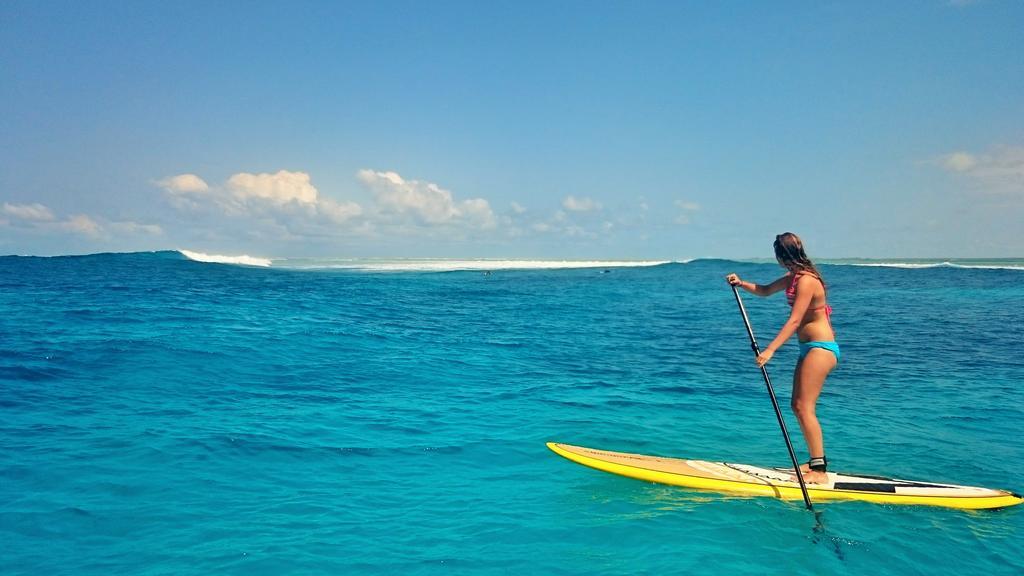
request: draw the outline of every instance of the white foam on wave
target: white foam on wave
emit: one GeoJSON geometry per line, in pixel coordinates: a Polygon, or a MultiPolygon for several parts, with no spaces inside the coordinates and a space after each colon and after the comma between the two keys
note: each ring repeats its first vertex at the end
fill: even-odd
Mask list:
{"type": "Polygon", "coordinates": [[[209,254],[185,250],[179,250],[180,253],[191,260],[208,263],[214,263],[244,265],[251,266],[267,267],[271,266],[271,260],[267,258],[253,257],[247,255],[231,256],[215,254],[209,254]]]}
{"type": "Polygon", "coordinates": [[[833,263],[836,265],[844,265],[864,267],[879,267],[909,269],[947,268],[972,269],[1011,270],[1024,271],[1024,265],[984,263],[973,264],[944,261],[942,262],[927,263],[911,262],[862,262],[852,263],[848,262],[833,263]]]}
{"type": "Polygon", "coordinates": [[[671,261],[628,261],[594,260],[590,261],[578,260],[492,260],[488,259],[468,260],[422,259],[366,260],[339,260],[303,262],[297,261],[291,262],[283,261],[282,266],[306,269],[342,269],[389,272],[414,271],[418,272],[519,270],[547,269],[612,268],[656,266],[671,263],[671,261]]]}
{"type": "Polygon", "coordinates": [[[860,262],[856,263],[835,263],[835,265],[845,265],[861,267],[881,267],[892,268],[915,269],[920,269],[946,267],[951,267],[955,266],[951,262],[931,263],[917,263],[895,262],[860,262]]]}
{"type": "Polygon", "coordinates": [[[1007,270],[1024,271],[1024,265],[1010,265],[980,264],[976,265],[960,264],[953,263],[949,267],[968,269],[980,269],[1003,270],[1007,270]]]}

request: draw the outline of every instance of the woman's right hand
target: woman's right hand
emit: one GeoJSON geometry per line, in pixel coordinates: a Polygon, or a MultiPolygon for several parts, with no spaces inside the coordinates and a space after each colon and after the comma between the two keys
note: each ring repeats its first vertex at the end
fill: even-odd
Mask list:
{"type": "Polygon", "coordinates": [[[726,277],[727,282],[732,286],[739,286],[742,282],[738,276],[738,275],[734,274],[728,274],[726,277]]]}

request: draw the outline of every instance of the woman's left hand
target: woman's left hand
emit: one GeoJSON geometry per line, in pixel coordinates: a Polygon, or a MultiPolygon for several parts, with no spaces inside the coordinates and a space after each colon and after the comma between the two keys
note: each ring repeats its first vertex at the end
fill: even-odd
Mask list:
{"type": "Polygon", "coordinates": [[[760,367],[762,367],[769,362],[772,357],[774,352],[770,350],[765,350],[760,353],[756,358],[755,363],[760,367]]]}

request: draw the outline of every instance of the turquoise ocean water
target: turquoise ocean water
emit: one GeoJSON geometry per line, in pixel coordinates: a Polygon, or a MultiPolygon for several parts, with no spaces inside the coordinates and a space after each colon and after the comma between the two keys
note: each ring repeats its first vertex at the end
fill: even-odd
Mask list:
{"type": "MultiPolygon", "coordinates": [[[[694,492],[621,478],[573,464],[546,450],[551,440],[622,451],[781,466],[789,460],[724,274],[765,282],[782,272],[773,264],[704,260],[646,266],[593,263],[587,268],[545,268],[538,263],[386,261],[288,260],[249,266],[197,262],[177,252],[45,258],[0,257],[0,573],[5,574],[853,574],[1019,574],[1024,572],[1024,508],[979,512],[847,502],[820,505],[818,520],[799,503],[694,492]]],[[[823,266],[843,355],[818,404],[831,464],[836,470],[1024,490],[1024,347],[1024,261],[878,263],[852,261],[823,266]]],[[[762,343],[770,340],[788,312],[783,297],[744,300],[762,343]]],[[[769,366],[783,406],[787,406],[795,343],[782,349],[769,366]]],[[[787,412],[795,446],[806,457],[796,422],[787,412]]]]}

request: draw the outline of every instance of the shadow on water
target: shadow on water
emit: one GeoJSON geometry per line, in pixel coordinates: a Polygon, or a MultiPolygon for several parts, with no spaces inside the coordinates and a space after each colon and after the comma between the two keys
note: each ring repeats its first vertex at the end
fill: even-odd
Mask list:
{"type": "Polygon", "coordinates": [[[820,544],[827,547],[831,553],[835,555],[838,560],[845,561],[845,555],[841,545],[841,539],[836,536],[830,535],[827,530],[824,517],[824,512],[820,510],[813,510],[815,521],[815,525],[812,530],[811,542],[814,544],[820,544]]]}
{"type": "Polygon", "coordinates": [[[776,520],[781,519],[782,525],[796,527],[790,523],[795,520],[803,525],[803,514],[809,512],[813,514],[814,520],[808,539],[813,546],[821,546],[839,561],[845,562],[847,558],[843,546],[851,541],[829,531],[824,510],[817,508],[807,509],[802,502],[796,503],[784,499],[766,498],[754,495],[680,490],[676,487],[651,485],[648,490],[637,492],[627,484],[623,484],[620,491],[605,492],[605,497],[598,500],[605,505],[614,501],[624,500],[640,506],[642,510],[631,513],[636,517],[654,517],[667,513],[682,512],[695,512],[704,507],[726,504],[730,502],[741,502],[753,505],[760,502],[760,510],[772,516],[781,512],[765,502],[773,500],[782,504],[784,520],[776,515],[776,520]]]}

